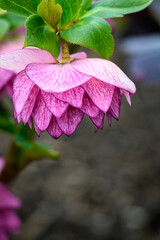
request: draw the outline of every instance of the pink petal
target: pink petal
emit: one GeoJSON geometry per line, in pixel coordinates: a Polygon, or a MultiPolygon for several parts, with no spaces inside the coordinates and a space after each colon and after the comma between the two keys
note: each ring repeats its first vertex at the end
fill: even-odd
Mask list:
{"type": "Polygon", "coordinates": [[[113,95],[113,96],[111,105],[109,110],[112,114],[113,117],[118,120],[119,119],[120,109],[121,99],[120,90],[117,88],[116,87],[113,95]]]}
{"type": "Polygon", "coordinates": [[[65,112],[61,118],[57,119],[58,124],[61,129],[66,135],[71,136],[69,135],[73,134],[77,127],[80,123],[81,122],[84,115],[81,110],[77,109],[79,108],[70,107],[69,106],[68,111],[65,112]]]}
{"type": "Polygon", "coordinates": [[[10,80],[6,86],[5,85],[5,90],[10,98],[14,97],[13,96],[13,83],[15,78],[14,77],[11,79],[10,80]]]}
{"type": "Polygon", "coordinates": [[[69,105],[68,103],[62,101],[57,99],[52,93],[47,93],[43,91],[41,91],[42,96],[48,108],[53,114],[55,117],[60,118],[66,110],[69,105]]]}
{"type": "Polygon", "coordinates": [[[89,80],[91,77],[85,74],[83,74],[79,72],[72,67],[72,61],[71,63],[61,64],[29,64],[26,68],[26,73],[30,79],[32,81],[43,90],[46,92],[51,93],[57,93],[65,91],[73,88],[79,86],[89,80]]]}
{"type": "Polygon", "coordinates": [[[34,108],[37,97],[40,90],[36,85],[34,85],[26,102],[25,103],[21,113],[22,119],[25,125],[27,123],[32,113],[33,109],[34,108]]]}
{"type": "Polygon", "coordinates": [[[0,56],[0,67],[11,70],[17,71],[19,72],[25,69],[26,66],[31,63],[55,63],[56,61],[50,53],[44,50],[32,48],[24,48],[26,49],[21,49],[13,51],[13,52],[2,54],[0,56]]]}
{"type": "Polygon", "coordinates": [[[41,132],[39,128],[38,128],[34,120],[33,122],[34,128],[36,132],[36,133],[40,138],[41,132]]]}
{"type": "Polygon", "coordinates": [[[101,111],[99,111],[99,113],[96,118],[91,118],[92,122],[94,123],[97,128],[103,128],[104,117],[104,113],[101,111]]]}
{"type": "Polygon", "coordinates": [[[89,116],[94,118],[98,115],[99,111],[99,108],[96,106],[88,95],[89,94],[85,93],[83,99],[83,103],[81,108],[82,112],[83,112],[89,116]]]}
{"type": "Polygon", "coordinates": [[[18,198],[15,197],[7,188],[4,184],[0,183],[0,209],[9,208],[18,208],[22,205],[21,204],[18,198]]]}
{"type": "Polygon", "coordinates": [[[7,53],[13,51],[17,49],[21,49],[22,48],[24,44],[25,38],[26,37],[22,36],[20,37],[13,40],[13,38],[11,42],[9,39],[7,43],[7,41],[3,42],[4,43],[0,45],[0,53],[2,54],[7,53]]]}
{"type": "Polygon", "coordinates": [[[28,121],[28,125],[31,131],[32,129],[32,120],[31,117],[28,121]]]}
{"type": "Polygon", "coordinates": [[[8,240],[7,234],[5,230],[0,228],[0,239],[3,240],[8,240]]]}
{"type": "Polygon", "coordinates": [[[9,80],[10,82],[11,78],[16,74],[12,71],[6,70],[7,69],[0,68],[0,89],[4,87],[8,82],[9,80]]]}
{"type": "Polygon", "coordinates": [[[77,52],[79,53],[72,54],[70,57],[74,59],[82,59],[87,58],[87,54],[84,52],[77,52]]]}
{"type": "Polygon", "coordinates": [[[17,75],[17,76],[14,81],[13,89],[14,93],[13,98],[14,106],[17,113],[18,115],[21,112],[27,100],[34,85],[26,75],[24,70],[17,75]]]}
{"type": "Polygon", "coordinates": [[[18,123],[19,125],[20,123],[22,118],[21,113],[19,114],[17,114],[14,108],[14,116],[18,123]]]}
{"type": "Polygon", "coordinates": [[[47,130],[49,134],[53,137],[57,139],[63,134],[63,132],[60,128],[55,117],[53,116],[52,115],[52,119],[49,126],[47,130]]]}
{"type": "Polygon", "coordinates": [[[0,212],[0,225],[1,227],[6,229],[6,231],[12,233],[16,233],[18,229],[19,228],[21,223],[18,217],[14,211],[15,210],[9,209],[7,209],[0,212]]]}
{"type": "Polygon", "coordinates": [[[109,126],[111,126],[112,120],[112,115],[109,111],[106,113],[109,126]]]}
{"type": "Polygon", "coordinates": [[[75,107],[80,108],[82,105],[84,92],[85,92],[83,88],[79,87],[75,87],[75,88],[69,90],[61,93],[56,93],[54,94],[56,98],[57,98],[62,101],[66,102],[75,107]]]}
{"type": "Polygon", "coordinates": [[[52,114],[47,107],[43,99],[43,98],[39,92],[39,94],[37,98],[35,106],[33,112],[33,117],[34,121],[39,129],[42,131],[45,131],[47,129],[52,117],[52,114]]]}
{"type": "Polygon", "coordinates": [[[77,70],[82,73],[91,76],[114,86],[124,89],[128,91],[132,94],[134,94],[136,90],[135,85],[121,70],[120,68],[113,63],[109,61],[102,59],[92,58],[88,59],[89,58],[85,59],[76,60],[72,62],[72,66],[77,70]]]}
{"type": "Polygon", "coordinates": [[[83,87],[96,106],[104,112],[107,112],[109,108],[112,101],[112,99],[114,91],[114,86],[108,84],[98,80],[94,78],[93,78],[87,82],[84,85],[83,83],[83,87]]]}
{"type": "Polygon", "coordinates": [[[126,91],[122,89],[121,90],[121,94],[124,94],[126,98],[126,99],[130,106],[132,105],[131,100],[130,94],[126,91]]]}

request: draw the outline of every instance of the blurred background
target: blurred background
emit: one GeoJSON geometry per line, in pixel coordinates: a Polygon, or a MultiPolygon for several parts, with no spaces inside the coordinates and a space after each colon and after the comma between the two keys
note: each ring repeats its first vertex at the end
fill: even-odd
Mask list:
{"type": "MultiPolygon", "coordinates": [[[[113,120],[112,127],[109,127],[106,119],[104,129],[95,134],[93,125],[89,119],[85,118],[72,137],[63,136],[58,140],[53,139],[45,132],[38,141],[49,145],[61,152],[61,159],[57,163],[46,159],[33,164],[22,172],[12,187],[13,192],[22,200],[23,206],[19,211],[23,224],[19,235],[9,238],[13,240],[152,240],[160,240],[160,234],[160,0],[155,0],[149,8],[139,13],[133,14],[121,19],[113,20],[112,25],[115,41],[115,51],[111,60],[121,67],[136,84],[137,92],[132,98],[132,107],[123,99],[119,123],[113,120]]],[[[9,144],[9,137],[4,134],[0,133],[0,155],[4,155],[9,144]]],[[[71,52],[81,51],[83,49],[71,45],[71,52]]],[[[87,50],[88,57],[98,57],[92,51],[87,50]]]]}

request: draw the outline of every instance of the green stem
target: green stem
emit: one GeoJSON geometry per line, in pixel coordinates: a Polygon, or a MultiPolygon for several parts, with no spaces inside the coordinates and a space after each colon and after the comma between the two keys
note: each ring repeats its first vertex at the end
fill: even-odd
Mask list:
{"type": "Polygon", "coordinates": [[[66,42],[63,38],[59,38],[61,39],[62,53],[62,58],[58,61],[61,63],[69,63],[74,60],[71,58],[70,57],[69,49],[67,41],[66,42]]]}

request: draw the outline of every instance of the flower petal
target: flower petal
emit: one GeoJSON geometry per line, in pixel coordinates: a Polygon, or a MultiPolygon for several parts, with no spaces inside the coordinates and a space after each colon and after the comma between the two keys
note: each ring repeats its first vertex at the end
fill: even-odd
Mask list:
{"type": "Polygon", "coordinates": [[[80,108],[82,105],[84,92],[85,92],[83,88],[79,87],[74,87],[76,88],[73,88],[67,91],[60,93],[56,93],[54,94],[56,98],[60,99],[62,101],[66,102],[75,107],[80,108]]]}
{"type": "Polygon", "coordinates": [[[87,58],[87,54],[84,52],[77,52],[79,53],[72,54],[70,57],[74,59],[82,59],[87,58]]]}
{"type": "Polygon", "coordinates": [[[37,98],[35,106],[33,110],[33,116],[34,122],[35,122],[37,126],[42,132],[46,130],[51,120],[52,116],[52,114],[47,107],[44,101],[42,95],[41,97],[41,93],[40,92],[37,98]]]}
{"type": "Polygon", "coordinates": [[[18,115],[21,112],[24,106],[34,85],[30,80],[25,73],[25,71],[21,71],[16,77],[14,81],[13,88],[13,93],[14,91],[13,98],[14,106],[17,113],[18,115]]]}
{"type": "Polygon", "coordinates": [[[53,137],[57,139],[63,134],[63,132],[59,126],[55,117],[53,116],[52,115],[52,119],[47,130],[49,134],[53,137]]]}
{"type": "Polygon", "coordinates": [[[1,183],[0,184],[0,209],[9,208],[19,208],[21,205],[20,201],[6,188],[6,186],[1,183]]]}
{"type": "Polygon", "coordinates": [[[115,88],[115,89],[112,100],[111,105],[109,110],[114,118],[117,120],[119,119],[120,109],[121,101],[121,97],[120,90],[117,88],[115,88]]]}
{"type": "Polygon", "coordinates": [[[33,109],[35,105],[36,100],[40,89],[35,85],[34,85],[26,102],[25,103],[21,113],[22,119],[25,125],[27,123],[32,113],[33,109]]]}
{"type": "Polygon", "coordinates": [[[55,94],[49,93],[47,93],[43,91],[41,91],[42,96],[48,108],[53,114],[55,117],[60,118],[66,110],[69,105],[68,103],[62,101],[57,99],[54,95],[55,94]]]}
{"type": "Polygon", "coordinates": [[[71,63],[61,64],[29,64],[26,68],[26,73],[30,79],[32,81],[43,90],[46,92],[51,93],[56,93],[63,92],[65,91],[73,88],[79,86],[89,80],[91,77],[85,74],[83,74],[79,72],[72,67],[72,61],[71,63]]]}
{"type": "Polygon", "coordinates": [[[109,111],[106,113],[109,126],[111,126],[112,120],[112,115],[109,111]]]}
{"type": "Polygon", "coordinates": [[[7,234],[5,230],[0,229],[0,239],[3,240],[8,240],[7,234]]]}
{"type": "Polygon", "coordinates": [[[94,78],[93,78],[87,82],[86,83],[82,85],[85,90],[96,106],[104,112],[107,112],[109,108],[112,101],[112,99],[114,91],[114,86],[108,84],[98,80],[94,78]]]}
{"type": "Polygon", "coordinates": [[[55,63],[56,61],[50,53],[44,50],[32,48],[27,48],[23,49],[19,49],[12,52],[7,53],[3,54],[0,55],[0,67],[11,70],[17,71],[19,72],[25,69],[26,66],[31,63],[55,63]]]}
{"type": "Polygon", "coordinates": [[[121,90],[121,94],[124,94],[126,98],[126,99],[130,106],[132,105],[131,100],[130,94],[126,91],[122,89],[121,90]]]}
{"type": "Polygon", "coordinates": [[[117,87],[120,88],[124,89],[128,91],[132,94],[134,94],[136,90],[135,85],[122,71],[120,68],[110,61],[108,61],[103,59],[93,58],[89,58],[91,59],[85,58],[87,59],[82,59],[73,61],[72,64],[73,67],[80,72],[87,75],[92,76],[100,80],[117,87]]]}
{"type": "Polygon", "coordinates": [[[2,68],[0,68],[0,89],[4,87],[8,82],[10,80],[11,80],[12,77],[15,76],[15,73],[12,71],[7,70],[2,68]]]}
{"type": "Polygon", "coordinates": [[[34,122],[36,121],[33,121],[33,125],[36,133],[40,138],[41,132],[36,123],[34,122]]]}
{"type": "Polygon", "coordinates": [[[72,107],[70,106],[66,112],[65,112],[61,118],[57,119],[58,124],[61,129],[66,135],[71,136],[69,135],[73,134],[77,127],[80,123],[81,122],[84,115],[82,111],[77,108],[72,107]]]}
{"type": "Polygon", "coordinates": [[[16,233],[18,229],[19,228],[21,223],[18,217],[14,211],[15,210],[10,209],[6,209],[0,212],[0,227],[1,225],[2,229],[5,228],[7,232],[14,233],[16,233]]]}
{"type": "Polygon", "coordinates": [[[97,128],[103,128],[104,116],[105,116],[103,112],[101,111],[99,111],[99,113],[96,118],[91,118],[92,122],[94,123],[97,128]]]}
{"type": "Polygon", "coordinates": [[[96,106],[88,95],[89,94],[85,93],[83,99],[83,103],[81,108],[80,108],[82,111],[83,112],[89,116],[94,118],[98,115],[99,111],[99,108],[96,106]]]}

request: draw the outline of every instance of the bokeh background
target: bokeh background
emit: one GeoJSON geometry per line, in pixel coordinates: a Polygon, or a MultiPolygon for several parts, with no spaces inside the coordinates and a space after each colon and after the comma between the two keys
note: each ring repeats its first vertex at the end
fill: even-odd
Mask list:
{"type": "MultiPolygon", "coordinates": [[[[13,192],[22,200],[23,206],[18,212],[23,222],[19,235],[10,237],[11,240],[152,240],[160,240],[160,234],[160,0],[155,0],[151,6],[142,12],[130,15],[124,18],[113,20],[113,31],[115,39],[115,51],[112,60],[123,69],[136,84],[137,92],[132,98],[132,105],[131,109],[124,98],[119,122],[113,120],[112,127],[109,127],[106,119],[104,129],[95,134],[93,125],[89,119],[85,118],[72,137],[62,136],[59,140],[55,140],[45,133],[37,141],[48,144],[61,153],[61,159],[57,162],[45,159],[29,166],[22,172],[12,186],[13,192]]],[[[9,144],[10,138],[4,134],[0,133],[0,155],[4,155],[9,144]]],[[[87,49],[88,57],[95,57],[98,55],[87,49]]],[[[83,50],[81,48],[77,49],[74,45],[70,47],[72,52],[83,50]]]]}

